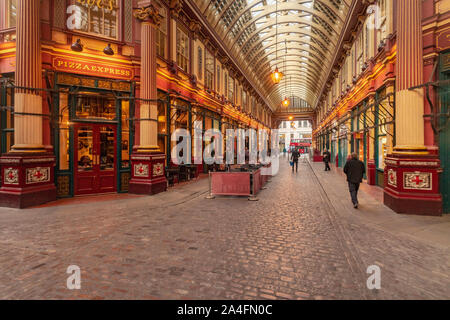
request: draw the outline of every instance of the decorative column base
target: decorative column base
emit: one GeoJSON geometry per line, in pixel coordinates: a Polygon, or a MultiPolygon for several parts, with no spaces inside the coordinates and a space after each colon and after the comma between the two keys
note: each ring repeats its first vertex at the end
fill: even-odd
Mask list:
{"type": "Polygon", "coordinates": [[[0,207],[23,208],[40,205],[51,201],[55,201],[57,197],[56,187],[54,181],[54,169],[56,162],[55,156],[51,153],[41,153],[37,154],[25,153],[10,153],[0,157],[1,182],[0,195],[0,207]]]}
{"type": "Polygon", "coordinates": [[[385,184],[384,195],[384,204],[396,212],[402,214],[408,214],[438,216],[442,216],[442,197],[439,191],[439,174],[441,171],[439,158],[434,155],[409,155],[393,154],[386,157],[385,163],[386,163],[384,180],[385,184]]]}
{"type": "Polygon", "coordinates": [[[367,181],[368,185],[376,185],[376,169],[375,160],[368,160],[367,163],[367,181]]]}
{"type": "Polygon", "coordinates": [[[129,183],[129,193],[134,194],[140,194],[151,195],[163,192],[167,190],[167,181],[165,175],[165,154],[161,152],[135,152],[131,156],[131,179],[129,183]]]}

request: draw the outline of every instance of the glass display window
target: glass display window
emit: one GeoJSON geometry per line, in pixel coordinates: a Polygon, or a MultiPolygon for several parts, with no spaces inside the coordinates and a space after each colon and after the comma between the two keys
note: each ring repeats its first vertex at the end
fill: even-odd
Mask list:
{"type": "Polygon", "coordinates": [[[167,46],[167,25],[168,21],[167,16],[167,10],[164,6],[160,5],[160,8],[159,13],[161,17],[161,21],[159,27],[158,25],[157,37],[156,41],[157,55],[161,57],[162,58],[166,58],[167,46]]]}
{"type": "Polygon", "coordinates": [[[67,92],[63,92],[65,93],[60,93],[59,110],[59,170],[63,171],[70,169],[70,130],[69,109],[68,98],[69,96],[67,92]]]}
{"type": "Polygon", "coordinates": [[[76,111],[76,118],[81,119],[97,119],[114,120],[116,117],[116,101],[114,97],[110,94],[103,95],[96,92],[83,92],[75,96],[76,102],[75,113],[76,111]]]}
{"type": "Polygon", "coordinates": [[[177,56],[176,54],[177,63],[178,67],[182,69],[183,71],[188,72],[189,58],[189,38],[187,34],[183,29],[178,27],[177,29],[176,38],[176,50],[177,56]]]}
{"type": "Polygon", "coordinates": [[[119,0],[101,0],[97,1],[83,0],[77,0],[72,2],[80,8],[82,20],[80,27],[76,30],[105,37],[116,39],[118,38],[118,18],[119,0]]]}
{"type": "Polygon", "coordinates": [[[214,88],[214,57],[207,49],[206,51],[206,55],[205,74],[205,85],[207,89],[213,90],[214,88]]]}
{"type": "Polygon", "coordinates": [[[1,152],[6,153],[11,151],[11,149],[14,145],[14,114],[13,110],[9,107],[14,106],[14,89],[9,87],[10,79],[4,78],[0,80],[0,105],[8,108],[1,109],[1,127],[2,139],[3,143],[1,147],[1,152]]]}
{"type": "Polygon", "coordinates": [[[130,168],[130,155],[131,145],[130,136],[131,138],[130,131],[130,101],[124,99],[121,103],[121,127],[122,131],[121,150],[121,168],[130,168]]]}
{"type": "Polygon", "coordinates": [[[7,18],[6,25],[7,23],[7,28],[11,28],[16,26],[17,22],[17,0],[6,0],[7,2],[7,15],[6,20],[7,18]]]}

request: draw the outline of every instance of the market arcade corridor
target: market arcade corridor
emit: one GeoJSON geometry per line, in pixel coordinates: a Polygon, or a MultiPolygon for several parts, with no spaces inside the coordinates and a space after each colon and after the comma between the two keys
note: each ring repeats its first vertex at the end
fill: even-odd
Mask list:
{"type": "Polygon", "coordinates": [[[259,202],[249,202],[246,197],[218,197],[213,200],[204,199],[208,192],[208,179],[204,178],[153,197],[124,195],[111,199],[96,197],[57,202],[48,206],[23,210],[0,208],[0,299],[226,299],[343,299],[444,298],[450,295],[449,236],[444,230],[450,223],[448,217],[399,216],[383,205],[368,190],[362,190],[360,196],[361,208],[357,211],[352,208],[342,175],[335,171],[323,172],[322,164],[299,162],[299,174],[292,174],[286,158],[281,157],[281,170],[258,196],[259,202]],[[367,270],[371,264],[381,267],[381,290],[367,290],[367,270]],[[81,290],[68,290],[66,286],[68,275],[66,271],[71,264],[81,268],[81,290]]]}

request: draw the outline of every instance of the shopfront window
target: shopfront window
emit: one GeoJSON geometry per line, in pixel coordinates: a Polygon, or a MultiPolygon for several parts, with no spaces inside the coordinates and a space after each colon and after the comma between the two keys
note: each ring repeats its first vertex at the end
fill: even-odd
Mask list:
{"type": "Polygon", "coordinates": [[[2,141],[4,141],[4,144],[2,144],[1,152],[5,153],[9,152],[14,144],[14,117],[12,109],[8,107],[14,106],[14,88],[8,88],[9,82],[7,78],[0,80],[0,105],[8,108],[6,108],[1,111],[1,119],[2,137],[2,141]]]}
{"type": "Polygon", "coordinates": [[[385,166],[384,161],[386,156],[388,152],[388,137],[389,123],[392,119],[389,115],[394,113],[389,104],[386,88],[383,88],[377,92],[377,103],[375,107],[376,119],[376,123],[377,155],[377,159],[376,163],[378,169],[383,170],[385,166]]]}
{"type": "Polygon", "coordinates": [[[178,67],[182,69],[183,71],[188,72],[189,58],[189,38],[186,32],[180,28],[178,26],[177,31],[176,45],[177,53],[177,63],[178,67]]]}
{"type": "Polygon", "coordinates": [[[101,0],[97,1],[83,0],[76,0],[75,3],[81,10],[82,21],[79,29],[77,30],[84,32],[98,35],[110,38],[117,39],[118,37],[118,0],[101,0]]]}
{"type": "Polygon", "coordinates": [[[83,126],[78,129],[77,135],[78,134],[77,140],[79,144],[76,146],[78,163],[78,172],[92,171],[94,167],[94,160],[93,156],[94,144],[94,134],[92,126],[83,126]]]}
{"type": "Polygon", "coordinates": [[[100,142],[99,140],[100,147],[100,171],[109,171],[114,170],[115,156],[115,144],[116,138],[114,129],[108,126],[103,126],[99,128],[100,136],[100,142]]]}
{"type": "Polygon", "coordinates": [[[70,125],[69,116],[69,110],[68,93],[67,92],[63,93],[60,93],[59,110],[59,170],[70,170],[70,144],[69,129],[70,125]]]}
{"type": "Polygon", "coordinates": [[[201,108],[197,107],[192,109],[192,122],[191,126],[192,130],[191,137],[192,135],[192,155],[197,162],[202,162],[202,156],[203,132],[204,134],[203,126],[203,122],[204,116],[203,112],[201,108]],[[195,155],[199,155],[199,158],[195,159],[195,155]]]}
{"type": "Polygon", "coordinates": [[[217,73],[216,88],[217,92],[220,92],[221,88],[220,84],[221,82],[221,70],[220,66],[217,66],[217,73]]]}
{"type": "MultiPolygon", "coordinates": [[[[189,104],[185,101],[180,99],[176,99],[178,100],[172,101],[171,108],[171,114],[170,119],[171,131],[172,133],[179,129],[183,129],[188,130],[189,128],[188,124],[189,118],[189,104]]],[[[171,151],[175,147],[178,142],[180,142],[182,138],[178,141],[171,141],[171,151]]],[[[183,155],[182,153],[178,156],[182,157],[183,155]]]]}
{"type": "Polygon", "coordinates": [[[112,120],[116,118],[116,102],[115,98],[111,95],[101,95],[97,93],[91,92],[84,92],[76,96],[76,117],[80,119],[90,119],[94,118],[99,119],[112,120]]]}
{"type": "Polygon", "coordinates": [[[228,95],[228,77],[227,73],[224,72],[224,96],[227,97],[228,95]]]}
{"type": "Polygon", "coordinates": [[[166,58],[166,54],[167,32],[167,10],[162,5],[159,13],[162,18],[161,17],[161,22],[158,28],[156,41],[157,55],[158,55],[163,58],[166,58]]]}
{"type": "Polygon", "coordinates": [[[7,27],[10,28],[15,27],[17,23],[17,0],[7,0],[7,27]]]}
{"type": "Polygon", "coordinates": [[[214,57],[207,49],[206,51],[206,72],[205,76],[206,88],[213,90],[214,72],[214,57]]]}
{"type": "Polygon", "coordinates": [[[247,96],[248,98],[247,92],[243,90],[242,93],[243,91],[242,98],[242,105],[244,110],[247,111],[248,109],[248,101],[247,96]]]}
{"type": "Polygon", "coordinates": [[[122,129],[121,152],[121,163],[122,168],[129,168],[130,166],[130,128],[130,101],[124,100],[123,99],[121,107],[121,121],[122,129]]]}
{"type": "Polygon", "coordinates": [[[384,165],[384,160],[387,155],[387,140],[386,136],[379,136],[378,139],[378,168],[384,170],[385,164],[384,165]]]}
{"type": "Polygon", "coordinates": [[[198,49],[198,53],[197,57],[198,59],[197,66],[198,68],[197,73],[199,80],[202,80],[203,76],[203,50],[199,45],[198,49]]]}
{"type": "Polygon", "coordinates": [[[167,101],[166,103],[167,98],[166,93],[162,92],[158,92],[158,145],[161,152],[166,152],[167,140],[167,101]]]}
{"type": "Polygon", "coordinates": [[[234,103],[234,79],[231,77],[229,77],[228,90],[228,100],[230,100],[230,102],[234,103]]]}

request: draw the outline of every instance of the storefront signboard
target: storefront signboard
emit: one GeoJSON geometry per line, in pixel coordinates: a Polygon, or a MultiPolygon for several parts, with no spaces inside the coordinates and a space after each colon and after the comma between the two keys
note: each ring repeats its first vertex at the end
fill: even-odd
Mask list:
{"type": "Polygon", "coordinates": [[[53,67],[58,71],[81,74],[86,75],[97,76],[118,79],[128,80],[132,80],[134,75],[133,69],[120,66],[116,66],[104,63],[104,64],[96,62],[84,61],[76,58],[76,60],[64,57],[53,57],[53,67]]]}
{"type": "Polygon", "coordinates": [[[441,31],[436,35],[437,39],[437,48],[439,51],[443,51],[449,48],[450,48],[450,28],[448,28],[441,31]]]}

